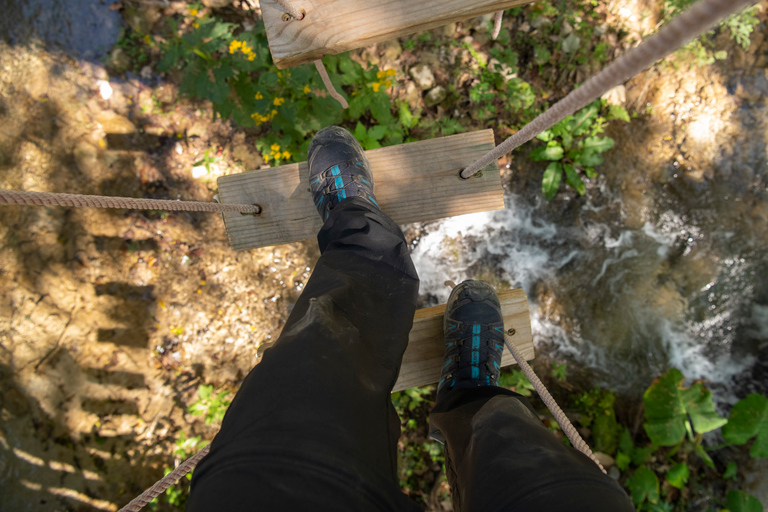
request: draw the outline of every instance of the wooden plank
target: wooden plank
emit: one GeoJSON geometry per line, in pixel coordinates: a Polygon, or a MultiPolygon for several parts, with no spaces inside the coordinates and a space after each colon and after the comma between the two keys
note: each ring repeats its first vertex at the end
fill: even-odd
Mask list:
{"type": "MultiPolygon", "coordinates": [[[[440,377],[444,353],[443,316],[446,305],[442,305],[417,311],[410,334],[409,344],[404,354],[399,376],[393,391],[437,383],[440,377]]],[[[498,293],[504,317],[505,330],[516,329],[512,339],[527,361],[534,359],[534,351],[528,301],[525,293],[521,289],[505,290],[498,293]]],[[[502,359],[502,367],[516,364],[510,352],[505,347],[502,359]]]]}
{"type": "Polygon", "coordinates": [[[302,20],[283,21],[284,11],[272,0],[261,0],[261,7],[273,60],[278,68],[287,68],[318,59],[327,54],[336,54],[478,16],[530,3],[528,0],[290,0],[292,6],[305,11],[306,15],[302,20]]]}
{"type": "MultiPolygon", "coordinates": [[[[459,176],[459,171],[494,147],[494,138],[492,129],[366,151],[374,173],[376,197],[383,211],[399,224],[431,220],[470,213],[504,208],[503,195],[498,167],[495,162],[484,169],[481,177],[463,180],[459,176]]],[[[225,203],[260,204],[264,211],[257,216],[225,213],[224,218],[231,247],[236,250],[290,243],[315,237],[322,224],[309,190],[307,166],[304,162],[220,177],[217,181],[221,200],[225,203]]]]}

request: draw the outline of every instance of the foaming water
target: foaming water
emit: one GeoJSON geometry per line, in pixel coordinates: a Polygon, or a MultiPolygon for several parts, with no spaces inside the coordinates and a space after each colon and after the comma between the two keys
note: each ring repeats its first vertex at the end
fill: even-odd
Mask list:
{"type": "Polygon", "coordinates": [[[768,307],[752,306],[749,284],[751,264],[742,258],[723,257],[721,248],[674,211],[664,211],[637,229],[628,229],[619,222],[590,220],[589,213],[600,209],[585,203],[578,222],[554,218],[545,203],[527,203],[523,197],[511,194],[506,197],[507,209],[452,218],[433,224],[414,250],[413,258],[422,280],[421,291],[434,303],[446,301],[450,290],[443,282],[482,277],[523,289],[530,298],[534,340],[539,349],[552,350],[594,371],[601,384],[626,392],[636,392],[669,367],[680,368],[687,377],[705,379],[720,392],[720,400],[731,401],[725,387],[755,361],[749,353],[734,353],[738,328],[746,312],[753,317],[754,331],[765,339],[768,332],[768,307]]]}

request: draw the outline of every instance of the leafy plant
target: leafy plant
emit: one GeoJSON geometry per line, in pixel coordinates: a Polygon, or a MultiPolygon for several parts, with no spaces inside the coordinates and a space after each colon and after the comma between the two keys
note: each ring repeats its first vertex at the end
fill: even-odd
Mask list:
{"type": "Polygon", "coordinates": [[[659,482],[655,473],[647,467],[642,466],[627,480],[626,484],[630,492],[633,503],[640,508],[646,501],[652,504],[656,503],[660,500],[659,489],[659,482]]]}
{"type": "Polygon", "coordinates": [[[226,390],[213,395],[213,385],[201,385],[198,390],[198,400],[188,406],[187,412],[193,415],[204,416],[206,425],[210,425],[214,422],[222,420],[231,401],[226,398],[230,393],[226,390]]]}
{"type": "Polygon", "coordinates": [[[620,428],[615,416],[614,405],[616,397],[613,393],[607,390],[595,389],[580,395],[575,402],[576,406],[582,414],[580,422],[583,427],[591,428],[596,450],[608,454],[616,453],[620,428]]]}
{"type": "Polygon", "coordinates": [[[534,387],[533,386],[525,374],[520,370],[511,370],[509,373],[503,372],[500,374],[498,384],[504,387],[510,388],[514,391],[523,396],[531,396],[534,387]]]}
{"type": "Polygon", "coordinates": [[[688,466],[684,461],[674,466],[668,470],[665,476],[666,480],[674,487],[681,489],[685,486],[688,480],[690,473],[688,466]]]}
{"type": "Polygon", "coordinates": [[[763,507],[759,500],[752,496],[742,491],[736,490],[732,490],[728,492],[727,499],[727,507],[730,512],[763,512],[763,507]]]}
{"type": "Polygon", "coordinates": [[[601,154],[614,146],[614,140],[609,137],[597,137],[603,132],[606,119],[599,115],[602,105],[601,100],[597,100],[572,116],[568,116],[551,128],[538,135],[537,139],[547,142],[545,146],[535,149],[530,156],[533,161],[549,161],[542,180],[542,191],[548,200],[552,199],[557,193],[564,175],[567,184],[573,187],[581,196],[585,193],[586,187],[579,173],[583,172],[586,176],[591,178],[598,175],[593,168],[603,163],[601,154]]]}
{"type": "Polygon", "coordinates": [[[564,382],[567,377],[567,363],[559,364],[553,361],[552,364],[552,376],[560,382],[564,382]]]}
{"type": "Polygon", "coordinates": [[[750,439],[756,438],[749,453],[753,457],[768,457],[768,398],[758,394],[752,394],[735,404],[731,411],[727,423],[722,430],[723,437],[729,442],[736,445],[746,444],[750,439]]]}

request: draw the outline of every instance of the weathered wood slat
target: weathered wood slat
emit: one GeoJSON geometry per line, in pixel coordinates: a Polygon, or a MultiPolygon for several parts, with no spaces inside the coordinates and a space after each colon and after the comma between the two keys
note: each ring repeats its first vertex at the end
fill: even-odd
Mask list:
{"type": "MultiPolygon", "coordinates": [[[[404,354],[399,377],[394,387],[394,391],[437,383],[439,379],[443,362],[444,349],[443,320],[445,305],[418,310],[410,334],[409,344],[404,354]]],[[[505,329],[516,329],[513,338],[515,346],[520,350],[526,360],[533,360],[534,354],[528,300],[524,292],[519,289],[505,290],[498,293],[504,317],[505,329]]],[[[505,347],[502,359],[502,367],[517,363],[505,347]]]]}
{"type": "Polygon", "coordinates": [[[530,0],[290,0],[292,5],[307,12],[304,19],[283,21],[283,12],[274,0],[261,0],[261,6],[273,59],[278,68],[286,68],[318,59],[327,54],[337,54],[466,19],[529,3],[530,0]]]}
{"type": "MultiPolygon", "coordinates": [[[[498,166],[494,163],[483,169],[482,176],[463,181],[459,176],[459,171],[494,147],[494,138],[491,129],[366,151],[374,173],[376,197],[383,211],[399,224],[403,224],[504,208],[503,195],[498,166]]],[[[304,162],[225,176],[218,178],[219,195],[223,203],[260,204],[264,211],[257,216],[225,213],[224,217],[228,235],[232,248],[237,250],[290,243],[315,237],[322,224],[309,191],[307,164],[304,162]]]]}

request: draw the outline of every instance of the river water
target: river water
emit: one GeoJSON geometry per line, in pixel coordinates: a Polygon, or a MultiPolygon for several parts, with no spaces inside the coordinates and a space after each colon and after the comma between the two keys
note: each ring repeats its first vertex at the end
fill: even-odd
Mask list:
{"type": "Polygon", "coordinates": [[[414,259],[422,280],[422,292],[430,303],[444,302],[450,292],[444,281],[481,277],[501,286],[521,287],[530,297],[535,344],[539,350],[564,358],[592,371],[598,383],[629,394],[640,394],[654,377],[670,367],[680,368],[687,377],[707,380],[722,404],[753,390],[766,391],[765,365],[768,334],[768,262],[765,136],[766,110],[762,103],[745,101],[734,94],[736,82],[721,79],[713,88],[710,76],[698,77],[699,86],[679,86],[697,78],[688,76],[678,83],[670,76],[651,99],[656,101],[654,115],[611,130],[617,144],[600,170],[603,176],[591,182],[584,198],[565,191],[548,203],[538,190],[543,165],[529,162],[526,150],[516,153],[504,181],[506,209],[454,218],[423,226],[425,235],[415,242],[414,259]]]}

